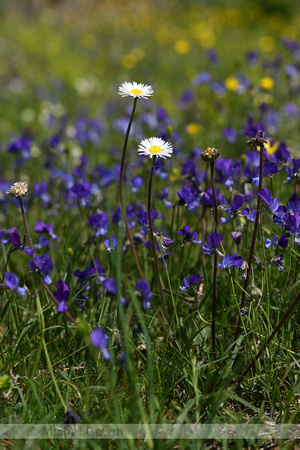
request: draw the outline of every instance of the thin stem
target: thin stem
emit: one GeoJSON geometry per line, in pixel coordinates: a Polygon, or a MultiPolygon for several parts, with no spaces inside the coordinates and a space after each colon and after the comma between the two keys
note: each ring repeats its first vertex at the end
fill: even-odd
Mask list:
{"type": "Polygon", "coordinates": [[[25,228],[26,234],[30,248],[33,249],[34,249],[30,234],[27,221],[23,204],[22,198],[19,198],[19,199],[21,210],[22,215],[25,228]]]}
{"type": "Polygon", "coordinates": [[[132,111],[124,140],[124,144],[122,154],[121,164],[120,171],[120,184],[119,182],[120,190],[120,202],[122,213],[123,211],[124,220],[128,236],[133,253],[136,264],[141,278],[144,279],[144,278],[134,245],[132,237],[128,223],[126,215],[126,210],[124,209],[123,194],[123,181],[124,165],[127,147],[130,131],[134,116],[138,97],[134,98],[132,111]]]}
{"type": "MultiPolygon", "coordinates": [[[[217,280],[217,253],[215,250],[214,255],[214,262],[213,285],[213,293],[212,316],[212,351],[215,352],[215,348],[216,334],[215,330],[216,310],[216,306],[217,300],[216,302],[217,280]]],[[[214,204],[215,231],[217,234],[218,230],[218,207],[215,186],[215,178],[214,174],[215,162],[211,161],[210,165],[211,171],[211,181],[214,204]]]]}
{"type": "Polygon", "coordinates": [[[255,357],[243,372],[240,377],[238,381],[239,382],[241,381],[250,370],[261,355],[267,346],[276,334],[281,327],[282,325],[289,316],[294,308],[298,302],[300,298],[300,291],[299,293],[284,315],[271,334],[265,343],[255,357]]]}
{"type": "Polygon", "coordinates": [[[156,156],[154,156],[153,159],[152,163],[149,183],[148,196],[148,217],[150,232],[151,239],[156,273],[162,302],[165,311],[166,317],[170,325],[170,318],[167,309],[166,303],[163,292],[160,278],[160,274],[158,264],[156,252],[156,248],[155,244],[153,228],[151,216],[151,198],[152,184],[154,168],[155,164],[156,156]]]}
{"type": "MultiPolygon", "coordinates": [[[[244,307],[245,299],[245,291],[247,290],[252,264],[254,253],[255,245],[257,234],[259,223],[261,204],[261,198],[262,197],[258,196],[257,205],[256,216],[251,246],[249,256],[246,277],[244,284],[241,302],[240,307],[240,311],[244,307]]],[[[260,163],[259,184],[258,191],[262,190],[263,172],[263,156],[264,144],[260,142],[260,163]]],[[[234,339],[235,343],[238,337],[241,323],[241,319],[239,315],[234,339]]],[[[262,132],[257,132],[257,138],[259,133],[261,133],[261,139],[262,137],[262,132]]],[[[235,345],[234,343],[233,348],[234,350],[235,345]]]]}

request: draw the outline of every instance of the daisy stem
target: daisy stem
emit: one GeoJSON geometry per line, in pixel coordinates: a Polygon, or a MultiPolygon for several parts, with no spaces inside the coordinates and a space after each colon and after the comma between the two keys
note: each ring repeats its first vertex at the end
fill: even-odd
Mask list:
{"type": "MultiPolygon", "coordinates": [[[[20,205],[24,224],[26,232],[26,234],[29,244],[30,248],[34,250],[34,249],[29,229],[26,217],[22,200],[22,198],[19,198],[20,205]]],[[[39,278],[44,288],[54,303],[55,303],[57,307],[60,303],[56,300],[54,296],[49,289],[43,282],[42,278],[40,276],[39,278]]],[[[66,311],[65,310],[65,315],[74,323],[76,324],[76,320],[66,311]]]]}
{"type": "MultiPolygon", "coordinates": [[[[241,302],[240,307],[240,311],[244,307],[245,299],[247,289],[251,270],[252,266],[252,262],[254,254],[255,244],[258,230],[260,214],[261,204],[261,198],[262,197],[258,196],[257,205],[256,216],[253,233],[251,246],[248,260],[248,264],[246,276],[244,283],[241,302]]],[[[260,148],[260,165],[259,182],[258,193],[262,189],[263,173],[263,168],[264,146],[263,142],[259,142],[258,144],[260,148]]],[[[241,317],[239,313],[238,320],[234,340],[236,342],[239,333],[241,322],[241,317]]],[[[263,135],[261,130],[257,134],[256,139],[259,135],[262,140],[263,135]]],[[[232,350],[234,349],[235,345],[234,343],[232,350]]]]}
{"type": "MultiPolygon", "coordinates": [[[[216,302],[217,280],[217,253],[215,250],[214,255],[214,262],[213,285],[213,293],[212,316],[212,351],[215,352],[215,348],[216,334],[215,330],[216,310],[216,302]]],[[[215,231],[217,233],[218,231],[218,207],[216,194],[215,183],[215,162],[213,159],[210,163],[211,175],[211,182],[214,204],[215,231]]]]}
{"type": "Polygon", "coordinates": [[[28,225],[27,221],[23,204],[23,202],[22,198],[19,198],[20,206],[22,215],[25,228],[26,234],[29,244],[30,248],[33,249],[34,249],[30,234],[28,225]]]}
{"type": "Polygon", "coordinates": [[[152,162],[150,177],[149,183],[148,196],[148,217],[152,247],[156,273],[162,302],[165,311],[166,317],[170,325],[170,319],[167,308],[161,283],[159,270],[156,251],[154,236],[152,221],[151,216],[151,198],[152,184],[154,168],[155,166],[156,156],[154,156],[152,162]]]}
{"type": "Polygon", "coordinates": [[[261,355],[267,346],[276,334],[281,327],[285,321],[289,316],[294,308],[297,304],[300,298],[300,291],[299,293],[296,297],[293,302],[288,309],[267,340],[256,355],[255,357],[243,372],[240,377],[238,381],[241,382],[241,381],[250,370],[261,355]]]}
{"type": "Polygon", "coordinates": [[[120,171],[120,202],[122,213],[123,211],[124,220],[128,236],[133,253],[136,264],[141,278],[144,279],[144,277],[138,259],[134,245],[132,237],[128,223],[126,215],[126,210],[124,209],[123,194],[123,181],[124,165],[127,147],[130,131],[134,116],[138,97],[136,97],[133,102],[133,106],[130,118],[125,137],[122,155],[120,171]]]}

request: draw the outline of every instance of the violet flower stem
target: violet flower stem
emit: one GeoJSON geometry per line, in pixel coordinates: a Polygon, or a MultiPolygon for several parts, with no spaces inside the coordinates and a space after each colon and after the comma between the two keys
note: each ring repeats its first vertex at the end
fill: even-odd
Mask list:
{"type": "Polygon", "coordinates": [[[239,382],[241,381],[250,370],[266,348],[267,346],[277,333],[285,321],[289,316],[294,308],[298,302],[300,298],[300,291],[299,293],[296,297],[293,302],[288,309],[267,340],[260,350],[251,362],[243,372],[240,377],[238,381],[239,382]]]}
{"type": "MultiPolygon", "coordinates": [[[[217,276],[217,253],[218,252],[214,251],[214,262],[213,285],[213,293],[212,316],[212,351],[215,352],[215,348],[216,334],[215,330],[216,310],[216,306],[217,276]]],[[[211,182],[214,204],[214,208],[215,228],[216,234],[218,230],[218,207],[215,186],[215,162],[211,160],[210,164],[211,172],[211,182]]]]}
{"type": "MultiPolygon", "coordinates": [[[[255,245],[258,229],[260,215],[261,203],[261,198],[262,197],[258,196],[257,205],[256,216],[251,246],[249,255],[247,272],[246,277],[243,288],[242,297],[240,307],[240,311],[244,306],[246,293],[248,285],[249,279],[250,274],[252,266],[252,262],[254,254],[255,245]]],[[[263,169],[264,145],[260,143],[260,163],[259,184],[258,191],[262,190],[263,173],[263,169]]],[[[234,339],[235,343],[238,337],[241,323],[241,316],[239,313],[238,320],[234,339]]],[[[234,344],[232,350],[236,345],[234,344]]]]}
{"type": "Polygon", "coordinates": [[[123,181],[124,165],[127,147],[130,132],[135,112],[138,97],[136,97],[133,102],[133,106],[130,118],[125,136],[121,162],[120,173],[120,184],[119,182],[120,190],[120,202],[122,213],[123,211],[124,220],[128,236],[133,253],[134,257],[141,279],[145,279],[144,278],[134,245],[132,237],[128,223],[126,215],[126,210],[124,210],[123,193],[123,181]]]}
{"type": "MultiPolygon", "coordinates": [[[[22,199],[23,198],[19,198],[20,205],[24,224],[26,232],[26,235],[31,249],[34,249],[29,229],[23,204],[22,199]]],[[[41,277],[39,277],[42,284],[44,288],[52,300],[56,305],[57,306],[60,304],[55,298],[48,287],[43,282],[41,277]]],[[[66,311],[64,313],[72,322],[76,324],[76,320],[66,311]]]]}
{"type": "Polygon", "coordinates": [[[150,177],[149,183],[148,196],[148,217],[152,247],[156,273],[162,302],[165,311],[166,317],[170,325],[170,319],[167,308],[161,283],[159,270],[156,252],[156,248],[155,244],[153,228],[151,216],[151,198],[152,184],[154,168],[155,164],[156,156],[154,156],[152,162],[150,177]]]}

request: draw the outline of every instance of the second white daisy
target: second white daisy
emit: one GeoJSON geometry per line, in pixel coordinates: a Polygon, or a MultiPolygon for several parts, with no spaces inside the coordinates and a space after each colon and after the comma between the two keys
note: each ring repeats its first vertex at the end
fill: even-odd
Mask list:
{"type": "Polygon", "coordinates": [[[145,139],[140,142],[138,149],[138,154],[143,155],[150,156],[151,159],[153,156],[157,156],[165,159],[166,157],[170,157],[173,152],[173,149],[171,144],[167,142],[160,138],[154,137],[150,137],[152,138],[145,139]]]}
{"type": "Polygon", "coordinates": [[[134,82],[124,82],[119,88],[117,93],[123,97],[127,97],[130,96],[134,98],[142,98],[146,99],[150,96],[154,94],[154,90],[152,86],[134,82]]]}

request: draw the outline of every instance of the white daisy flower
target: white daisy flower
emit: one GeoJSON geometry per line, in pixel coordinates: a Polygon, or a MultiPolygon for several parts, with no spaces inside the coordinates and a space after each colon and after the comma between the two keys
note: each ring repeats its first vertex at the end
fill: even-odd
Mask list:
{"type": "Polygon", "coordinates": [[[127,97],[130,96],[134,98],[142,98],[146,99],[150,96],[154,94],[154,90],[152,86],[134,82],[133,83],[129,82],[125,82],[119,87],[118,94],[123,97],[127,97]]]}
{"type": "Polygon", "coordinates": [[[139,145],[138,149],[138,153],[141,155],[145,155],[150,156],[151,159],[153,156],[157,156],[165,159],[166,157],[170,157],[173,152],[173,149],[170,143],[164,141],[163,139],[155,137],[150,137],[152,138],[142,140],[139,145]]]}
{"type": "Polygon", "coordinates": [[[25,182],[20,182],[22,181],[14,183],[6,193],[8,195],[17,198],[22,198],[28,194],[28,184],[25,182]]]}

